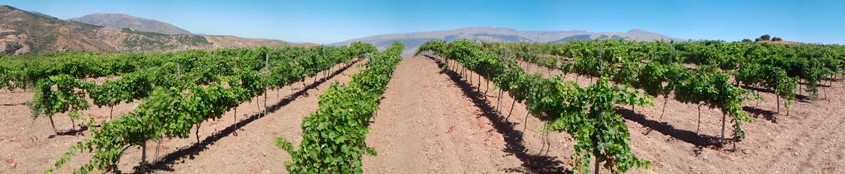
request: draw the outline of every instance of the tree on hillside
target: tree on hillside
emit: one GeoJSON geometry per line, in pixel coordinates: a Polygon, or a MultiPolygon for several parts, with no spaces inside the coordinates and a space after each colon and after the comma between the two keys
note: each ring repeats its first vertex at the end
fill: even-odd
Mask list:
{"type": "Polygon", "coordinates": [[[751,40],[746,38],[747,39],[742,39],[741,42],[747,42],[745,43],[749,42],[753,42],[751,40]]]}
{"type": "Polygon", "coordinates": [[[760,35],[760,39],[762,39],[764,41],[769,41],[771,36],[769,34],[765,34],[761,36],[760,35]]]}
{"type": "Polygon", "coordinates": [[[782,41],[782,38],[778,37],[774,37],[770,40],[775,41],[782,41]]]}

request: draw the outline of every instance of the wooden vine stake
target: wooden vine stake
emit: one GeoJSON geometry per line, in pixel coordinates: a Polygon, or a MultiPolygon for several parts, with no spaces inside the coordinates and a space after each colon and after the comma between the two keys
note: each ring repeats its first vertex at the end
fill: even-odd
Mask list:
{"type": "Polygon", "coordinates": [[[177,77],[180,78],[181,78],[181,64],[177,63],[177,77]]]}
{"type": "MultiPolygon", "coordinates": [[[[233,122],[235,125],[238,121],[237,116],[237,107],[239,106],[235,106],[234,109],[233,118],[233,122]]],[[[236,137],[237,135],[237,129],[234,129],[233,133],[236,137]]]]}
{"type": "MultiPolygon", "coordinates": [[[[596,174],[599,174],[600,172],[600,164],[601,162],[599,158],[597,157],[601,154],[597,153],[594,153],[593,155],[595,159],[594,167],[594,171],[592,171],[596,174]]],[[[604,111],[600,110],[598,112],[597,120],[599,123],[597,124],[604,124],[600,122],[602,122],[603,112],[604,111]]],[[[599,44],[597,45],[599,52],[599,57],[601,57],[603,53],[601,50],[601,44],[599,44]]],[[[599,65],[599,72],[603,72],[603,66],[604,64],[600,62],[599,65]]],[[[596,84],[591,82],[591,84],[595,85],[596,84]]],[[[601,80],[601,78],[598,79],[601,80]]]]}
{"type": "MultiPolygon", "coordinates": [[[[270,75],[268,59],[268,54],[265,54],[264,65],[266,66],[264,67],[266,75],[268,76],[270,75]]],[[[267,92],[264,92],[264,108],[262,112],[262,116],[266,116],[267,112],[267,92]]]]}
{"type": "Polygon", "coordinates": [[[662,110],[659,120],[662,121],[662,118],[665,113],[666,106],[668,102],[669,98],[668,100],[668,94],[664,94],[664,100],[662,108],[662,110]]]}
{"type": "Polygon", "coordinates": [[[698,134],[700,130],[701,118],[701,108],[702,104],[700,103],[698,103],[698,108],[697,106],[698,114],[698,122],[696,132],[698,134]]]}
{"type": "Polygon", "coordinates": [[[726,116],[728,114],[724,113],[723,114],[722,123],[721,136],[720,143],[723,144],[725,143],[725,132],[726,116]]]}
{"type": "Polygon", "coordinates": [[[141,157],[141,161],[139,165],[140,167],[141,165],[142,170],[146,170],[146,143],[145,141],[141,147],[142,148],[141,157]]]}
{"type": "MultiPolygon", "coordinates": [[[[503,91],[501,88],[502,87],[499,87],[499,91],[497,103],[497,111],[500,115],[502,114],[501,110],[501,106],[503,91]]],[[[505,65],[507,53],[507,49],[506,47],[503,51],[502,60],[503,65],[504,65],[505,65]]],[[[503,66],[502,65],[502,72],[506,71],[505,70],[505,67],[503,66]]]]}
{"type": "Polygon", "coordinates": [[[56,127],[55,126],[54,121],[52,117],[52,115],[48,115],[48,117],[50,121],[50,122],[55,134],[58,135],[59,132],[58,131],[56,127]]]}
{"type": "MultiPolygon", "coordinates": [[[[778,87],[774,87],[776,88],[775,94],[776,98],[776,102],[777,106],[776,105],[777,110],[776,108],[778,114],[780,114],[780,96],[779,92],[780,94],[778,87]]],[[[780,84],[778,82],[779,79],[777,78],[775,78],[776,84],[779,84],[776,86],[780,86],[780,84]]],[[[757,102],[759,103],[759,99],[757,102]]],[[[759,97],[759,92],[758,95],[759,97]]]]}
{"type": "Polygon", "coordinates": [[[200,141],[199,137],[199,133],[198,135],[202,122],[201,120],[197,125],[196,127],[197,127],[195,132],[196,140],[197,138],[197,143],[201,142],[200,141]]]}
{"type": "MultiPolygon", "coordinates": [[[[594,173],[597,174],[601,173],[600,172],[600,164],[601,162],[599,158],[597,157],[601,154],[596,153],[594,154],[595,160],[594,173]]],[[[600,122],[602,122],[603,112],[602,110],[599,110],[598,119],[599,124],[604,124],[600,122]]],[[[602,72],[603,70],[603,63],[599,63],[599,72],[602,72]]],[[[600,44],[598,45],[599,49],[599,56],[601,57],[603,52],[601,50],[601,46],[600,44]]],[[[602,78],[598,79],[601,80],[601,79],[602,78]]],[[[595,141],[594,144],[596,144],[595,141]]]]}
{"type": "MultiPolygon", "coordinates": [[[[600,172],[600,162],[601,162],[598,157],[601,154],[595,153],[597,154],[594,154],[595,161],[594,172],[595,174],[599,174],[600,172]]],[[[601,111],[599,111],[598,117],[598,121],[602,121],[603,112],[601,111]]]]}

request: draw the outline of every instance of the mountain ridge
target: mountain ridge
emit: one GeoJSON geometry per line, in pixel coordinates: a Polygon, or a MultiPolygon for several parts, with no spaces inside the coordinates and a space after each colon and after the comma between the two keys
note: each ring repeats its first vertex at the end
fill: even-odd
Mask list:
{"type": "Polygon", "coordinates": [[[67,19],[69,20],[106,27],[119,28],[129,28],[134,30],[159,33],[172,35],[179,34],[191,35],[192,33],[186,30],[171,24],[152,19],[138,17],[120,13],[94,13],[79,17],[67,19]]]}
{"type": "Polygon", "coordinates": [[[449,41],[457,39],[464,39],[482,41],[515,42],[519,41],[528,42],[545,42],[560,43],[575,40],[600,39],[616,39],[642,41],[669,40],[682,40],[679,39],[637,28],[632,29],[626,32],[591,32],[584,30],[539,31],[516,30],[512,28],[498,27],[480,27],[477,26],[446,30],[383,34],[357,38],[335,43],[328,45],[347,45],[353,42],[361,42],[374,44],[376,47],[385,48],[394,41],[400,41],[407,47],[402,56],[408,56],[423,43],[429,40],[436,40],[436,39],[449,41]]]}
{"type": "Polygon", "coordinates": [[[261,46],[276,47],[293,45],[298,46],[306,46],[314,44],[302,43],[291,43],[283,41],[266,39],[249,39],[231,36],[219,35],[167,34],[143,31],[135,29],[106,27],[69,20],[64,20],[38,12],[29,11],[6,5],[0,5],[0,28],[0,54],[22,54],[48,52],[138,52],[167,51],[197,49],[208,49],[242,47],[257,47],[261,46]]]}

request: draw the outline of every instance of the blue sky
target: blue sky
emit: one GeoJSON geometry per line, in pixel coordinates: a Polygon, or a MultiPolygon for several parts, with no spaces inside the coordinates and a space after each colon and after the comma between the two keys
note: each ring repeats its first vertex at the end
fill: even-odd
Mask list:
{"type": "Polygon", "coordinates": [[[74,1],[44,0],[2,0],[0,4],[7,4],[26,10],[35,11],[64,19],[77,17],[92,13],[121,13],[164,21],[198,34],[223,34],[254,38],[267,38],[298,42],[332,43],[360,37],[380,34],[453,29],[475,26],[506,27],[522,30],[544,31],[575,30],[622,32],[637,28],[685,39],[713,39],[733,41],[768,34],[790,40],[806,42],[845,44],[845,1],[719,0],[705,1],[701,0],[675,1],[662,0],[640,1],[550,1],[436,0],[414,1],[392,0],[371,1],[359,0],[336,1],[322,0],[260,1],[175,0],[118,1],[110,0],[74,1]]]}

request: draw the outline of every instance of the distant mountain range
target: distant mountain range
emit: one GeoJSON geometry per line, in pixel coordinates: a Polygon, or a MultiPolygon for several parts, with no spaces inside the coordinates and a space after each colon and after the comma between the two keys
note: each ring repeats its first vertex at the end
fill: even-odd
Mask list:
{"type": "Polygon", "coordinates": [[[558,31],[523,31],[506,28],[478,27],[471,27],[452,30],[420,32],[378,35],[354,39],[332,44],[333,45],[346,45],[358,41],[373,44],[380,48],[388,47],[394,41],[399,41],[405,44],[406,49],[402,56],[408,56],[422,44],[427,41],[436,39],[450,41],[458,39],[465,39],[479,41],[514,42],[518,41],[531,42],[547,42],[560,43],[575,40],[604,39],[614,39],[644,41],[665,40],[682,40],[660,34],[638,29],[634,29],[624,33],[614,32],[591,32],[580,30],[558,31]]]}
{"type": "Polygon", "coordinates": [[[80,17],[68,19],[68,20],[106,27],[119,28],[128,28],[140,31],[167,34],[171,35],[180,34],[191,35],[189,31],[179,28],[173,25],[155,20],[136,17],[124,14],[104,13],[96,13],[80,17]]]}
{"type": "MultiPolygon", "coordinates": [[[[233,36],[197,35],[169,23],[122,14],[113,14],[97,13],[67,20],[63,20],[36,12],[31,12],[0,4],[0,50],[0,54],[22,54],[36,52],[75,51],[106,52],[133,52],[182,50],[191,49],[211,49],[229,47],[256,47],[260,46],[277,47],[291,45],[315,45],[310,43],[294,44],[278,40],[241,38],[233,36]]],[[[452,30],[377,35],[349,40],[328,45],[346,45],[358,41],[373,44],[380,48],[387,48],[394,40],[404,43],[406,49],[402,56],[408,56],[424,42],[435,39],[450,41],[458,39],[481,41],[514,42],[519,41],[560,43],[574,40],[607,39],[646,41],[661,40],[682,40],[660,34],[639,29],[635,29],[625,32],[591,32],[580,30],[558,31],[523,31],[506,28],[478,27],[470,27],[452,30]]]]}
{"type": "Polygon", "coordinates": [[[196,35],[167,23],[125,15],[105,14],[95,14],[69,20],[63,20],[36,12],[32,12],[5,5],[0,5],[0,54],[20,54],[44,52],[69,51],[104,52],[137,52],[200,49],[209,49],[233,47],[256,47],[260,46],[277,47],[289,45],[307,45],[305,44],[294,44],[278,40],[260,39],[249,39],[232,36],[196,35]],[[84,21],[79,22],[73,20],[84,21]]]}

